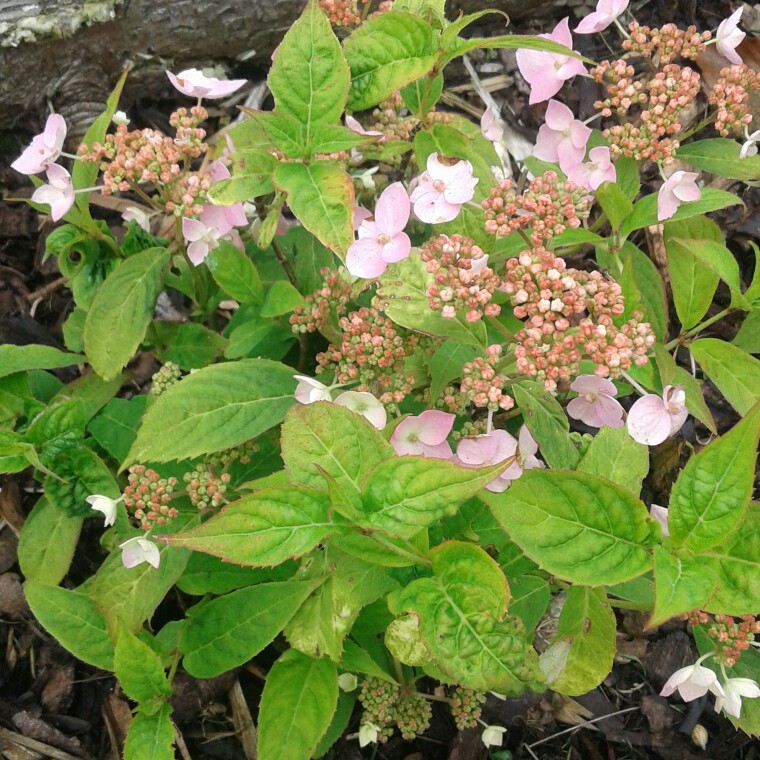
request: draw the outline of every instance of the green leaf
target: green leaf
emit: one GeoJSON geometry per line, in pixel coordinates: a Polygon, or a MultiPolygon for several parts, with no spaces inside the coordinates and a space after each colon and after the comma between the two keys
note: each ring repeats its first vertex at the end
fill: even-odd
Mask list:
{"type": "Polygon", "coordinates": [[[542,470],[528,470],[511,485],[509,490],[499,494],[484,492],[480,494],[504,530],[545,571],[575,583],[594,586],[615,584],[639,575],[652,566],[648,551],[653,538],[647,509],[639,499],[621,487],[607,480],[581,472],[554,472],[542,470]]]}
{"type": "Polygon", "coordinates": [[[50,369],[69,366],[84,362],[84,357],[75,354],[65,353],[52,347],[41,345],[30,345],[20,346],[9,344],[0,345],[0,377],[4,377],[15,373],[32,369],[50,369]]]}
{"type": "Polygon", "coordinates": [[[341,406],[325,402],[319,402],[312,404],[295,406],[288,413],[282,427],[281,436],[282,456],[292,481],[316,488],[324,488],[324,479],[315,465],[334,478],[341,489],[349,493],[360,494],[362,481],[370,471],[381,462],[394,456],[393,449],[373,426],[363,417],[341,406]]]}
{"type": "Polygon", "coordinates": [[[325,15],[320,9],[317,0],[310,0],[301,16],[290,28],[275,52],[267,81],[268,86],[274,98],[277,111],[287,113],[300,121],[305,126],[306,138],[310,139],[315,125],[336,123],[342,114],[349,92],[349,69],[340,46],[325,15]]]}
{"type": "Polygon", "coordinates": [[[484,347],[486,335],[485,327],[482,321],[471,325],[466,322],[463,315],[450,319],[443,318],[440,313],[432,311],[429,306],[429,298],[426,292],[429,285],[433,283],[434,275],[427,271],[424,263],[414,251],[410,256],[398,263],[390,265],[380,279],[380,285],[376,296],[388,318],[402,326],[425,334],[449,338],[463,344],[480,348],[484,347]]]}
{"type": "Polygon", "coordinates": [[[88,422],[114,397],[126,380],[122,374],[109,381],[105,381],[95,373],[88,371],[88,372],[59,389],[51,401],[71,399],[77,399],[82,403],[84,420],[88,422]]]}
{"type": "Polygon", "coordinates": [[[302,307],[306,305],[304,298],[292,284],[285,280],[277,280],[271,286],[267,292],[266,297],[260,311],[261,318],[269,318],[278,316],[289,313],[298,307],[302,307]]]}
{"type": "Polygon", "coordinates": [[[319,242],[316,237],[303,228],[299,226],[291,229],[283,236],[279,240],[281,246],[292,263],[299,289],[304,293],[310,293],[322,287],[324,278],[320,270],[326,267],[331,270],[336,264],[335,255],[319,242]]]}
{"type": "Polygon", "coordinates": [[[563,45],[543,37],[524,35],[502,35],[493,37],[457,39],[447,47],[445,56],[440,65],[444,65],[454,58],[476,49],[526,49],[558,53],[579,58],[587,62],[591,62],[563,45]]]}
{"type": "Polygon", "coordinates": [[[441,96],[444,82],[442,74],[438,74],[432,79],[428,76],[422,77],[402,88],[400,92],[405,106],[421,119],[433,108],[441,96]]]}
{"type": "Polygon", "coordinates": [[[691,343],[689,347],[693,357],[699,364],[704,372],[739,413],[744,415],[760,398],[760,362],[740,348],[719,339],[711,338],[704,338],[691,343]]]}
{"type": "Polygon", "coordinates": [[[214,556],[197,552],[193,552],[182,576],[177,582],[177,587],[186,594],[197,596],[211,594],[222,595],[241,588],[274,581],[289,580],[296,570],[296,563],[286,562],[272,568],[252,568],[224,562],[214,556]]]}
{"type": "Polygon", "coordinates": [[[433,29],[429,23],[422,18],[405,13],[391,11],[370,19],[357,28],[344,42],[344,52],[351,71],[351,83],[347,106],[350,111],[364,110],[376,105],[387,98],[395,91],[428,73],[436,61],[437,47],[433,29]]]}
{"type": "Polygon", "coordinates": [[[172,692],[171,686],[166,677],[160,656],[146,643],[132,634],[127,627],[119,625],[114,657],[114,671],[120,685],[128,697],[139,704],[157,698],[170,696],[172,692]]]}
{"type": "Polygon", "coordinates": [[[625,308],[623,319],[631,319],[633,311],[640,311],[644,316],[644,320],[650,323],[656,336],[663,338],[667,335],[668,317],[666,295],[661,274],[649,257],[629,241],[625,241],[621,249],[621,259],[623,267],[619,280],[625,300],[625,308]]]}
{"type": "Polygon", "coordinates": [[[81,660],[104,670],[113,670],[114,649],[106,629],[106,623],[86,594],[40,583],[34,580],[27,580],[24,586],[25,596],[33,613],[42,626],[57,639],[60,644],[81,660]]]}
{"type": "Polygon", "coordinates": [[[648,627],[656,626],[680,614],[697,609],[704,609],[715,592],[717,585],[717,572],[710,562],[701,556],[689,557],[677,557],[662,547],[656,545],[654,553],[655,602],[653,611],[648,623],[648,627]]]}
{"type": "Polygon", "coordinates": [[[376,528],[397,536],[409,537],[447,515],[454,515],[462,503],[473,496],[498,475],[505,467],[501,464],[490,467],[472,469],[458,466],[447,460],[418,457],[401,457],[383,461],[372,470],[365,481],[362,492],[362,509],[366,526],[376,528]]]}
{"type": "Polygon", "coordinates": [[[615,183],[611,182],[604,182],[596,189],[596,197],[603,211],[607,216],[613,229],[618,230],[627,216],[633,211],[633,205],[631,201],[615,183]]]}
{"type": "Polygon", "coordinates": [[[37,502],[25,521],[19,536],[18,551],[18,559],[21,570],[26,579],[53,586],[57,585],[67,574],[78,540],[83,521],[83,517],[73,517],[59,510],[43,496],[37,502]]]}
{"type": "Polygon", "coordinates": [[[169,345],[163,350],[157,349],[158,357],[165,362],[173,362],[184,370],[193,370],[207,366],[229,346],[229,342],[217,332],[195,322],[177,323],[168,323],[154,322],[152,327],[160,338],[167,341],[169,345]]]}
{"type": "Polygon", "coordinates": [[[171,257],[167,249],[153,248],[134,255],[123,261],[112,271],[98,289],[89,309],[84,331],[84,343],[87,356],[95,371],[106,380],[115,377],[132,358],[143,338],[151,320],[156,300],[161,288],[161,270],[171,257]],[[118,334],[118,340],[113,339],[118,334]]]}
{"type": "Polygon", "coordinates": [[[175,756],[173,748],[174,734],[174,727],[170,718],[172,708],[164,702],[156,712],[139,712],[133,719],[130,724],[124,747],[124,760],[173,760],[175,756]]]}
{"type": "Polygon", "coordinates": [[[419,622],[419,633],[437,668],[455,683],[481,691],[492,690],[509,695],[522,693],[527,685],[536,681],[537,654],[527,644],[520,620],[505,615],[509,598],[509,591],[504,576],[494,561],[477,545],[448,540],[431,551],[433,576],[412,581],[408,586],[389,598],[390,611],[397,617],[406,614],[415,615],[419,622]]]}
{"type": "Polygon", "coordinates": [[[714,441],[689,460],[672,489],[669,505],[669,519],[670,537],[675,547],[682,547],[690,551],[701,551],[715,545],[735,529],[744,516],[752,490],[757,445],[760,434],[760,404],[756,404],[746,417],[727,433],[714,441]]]}
{"type": "MultiPolygon", "coordinates": [[[[250,112],[251,119],[259,124],[262,130],[267,136],[270,147],[282,152],[288,159],[306,159],[309,154],[304,124],[296,118],[286,113],[274,112],[250,112]]],[[[272,183],[274,177],[266,176],[256,191],[262,191],[272,183]]],[[[269,243],[259,246],[265,248],[269,243]]]]}
{"type": "Polygon", "coordinates": [[[339,690],[337,705],[335,713],[328,728],[321,738],[311,757],[318,758],[322,758],[329,751],[333,744],[339,740],[346,731],[350,722],[357,697],[355,693],[349,693],[339,690]]]}
{"type": "Polygon", "coordinates": [[[367,651],[356,643],[351,639],[346,639],[344,643],[344,650],[340,665],[342,670],[358,673],[362,673],[385,681],[392,684],[396,683],[395,679],[381,667],[377,663],[367,651]]]}
{"type": "Polygon", "coordinates": [[[703,170],[726,178],[747,181],[760,179],[760,155],[740,157],[741,144],[733,140],[722,138],[714,138],[697,141],[680,146],[675,155],[680,161],[703,170]]]}
{"type": "Polygon", "coordinates": [[[205,260],[208,268],[217,284],[230,296],[241,303],[261,303],[263,295],[262,283],[256,267],[247,255],[229,242],[221,241],[218,247],[211,251],[205,260]]]}
{"type": "Polygon", "coordinates": [[[258,745],[259,760],[309,760],[322,736],[327,730],[335,713],[338,697],[337,666],[328,659],[313,659],[292,649],[281,656],[274,664],[268,673],[261,699],[258,727],[259,732],[258,745]]]}
{"type": "Polygon", "coordinates": [[[625,425],[618,428],[602,427],[593,439],[578,466],[578,471],[587,473],[608,479],[634,494],[640,494],[642,482],[649,470],[649,461],[648,448],[634,441],[627,432],[625,425]]]}
{"type": "Polygon", "coordinates": [[[88,431],[99,445],[119,463],[125,458],[134,439],[141,419],[150,398],[146,395],[138,395],[128,400],[119,398],[112,399],[88,425],[88,431]]]}
{"type": "Polygon", "coordinates": [[[461,377],[463,365],[467,362],[471,362],[477,354],[475,348],[469,345],[460,344],[452,341],[446,341],[439,346],[432,355],[424,359],[428,367],[431,379],[430,386],[430,403],[437,401],[446,386],[453,380],[461,377]]]}
{"type": "Polygon", "coordinates": [[[615,161],[616,179],[616,185],[622,191],[624,196],[630,201],[634,200],[638,194],[640,189],[640,178],[638,161],[632,158],[620,157],[615,161]]]}
{"type": "Polygon", "coordinates": [[[295,381],[292,376],[293,370],[280,363],[264,359],[245,359],[240,361],[209,366],[190,375],[164,392],[147,411],[123,467],[138,461],[164,462],[190,458],[231,448],[255,437],[281,422],[287,410],[294,402],[295,381]]]}
{"type": "Polygon", "coordinates": [[[737,334],[731,344],[749,353],[756,354],[760,354],[760,310],[756,309],[748,314],[744,320],[737,334]]]}
{"type": "Polygon", "coordinates": [[[354,190],[352,180],[339,164],[329,161],[315,161],[308,165],[300,163],[280,163],[275,171],[275,183],[280,190],[287,193],[288,205],[301,223],[325,245],[342,258],[353,241],[353,220],[354,190]]]}
{"type": "Polygon", "coordinates": [[[515,578],[508,578],[509,586],[512,596],[509,609],[510,614],[520,618],[527,632],[534,631],[546,612],[552,596],[549,582],[545,579],[536,575],[521,575],[515,578]]]}
{"type": "Polygon", "coordinates": [[[314,130],[310,146],[312,154],[322,153],[329,154],[344,151],[348,152],[353,148],[364,146],[371,146],[377,144],[378,137],[363,135],[338,125],[318,125],[314,130]]]}
{"type": "Polygon", "coordinates": [[[329,503],[325,494],[305,487],[285,486],[271,486],[244,497],[228,505],[219,513],[201,525],[190,530],[165,536],[163,540],[170,544],[208,553],[238,564],[257,566],[274,565],[307,552],[337,528],[328,517],[329,503]]]}
{"type": "Polygon", "coordinates": [[[570,437],[567,415],[554,397],[544,389],[542,385],[533,381],[523,381],[512,386],[512,391],[518,406],[522,413],[525,424],[540,447],[542,456],[550,467],[557,469],[576,469],[580,456],[570,437]]]}
{"type": "MultiPolygon", "coordinates": [[[[700,200],[681,203],[673,217],[669,221],[678,221],[719,210],[732,205],[744,205],[737,196],[722,190],[711,188],[702,188],[700,200]]],[[[657,208],[657,194],[651,194],[641,199],[634,204],[634,210],[621,227],[620,234],[626,236],[635,230],[654,225],[659,223],[657,208]]]]}
{"type": "Polygon", "coordinates": [[[315,581],[288,581],[277,583],[266,583],[241,589],[191,609],[181,639],[180,650],[184,656],[183,665],[190,674],[197,678],[211,678],[245,663],[269,645],[285,626],[321,580],[315,581]]]}
{"type": "Polygon", "coordinates": [[[573,587],[567,590],[567,595],[560,617],[554,642],[567,641],[570,645],[566,661],[558,678],[549,683],[553,691],[572,696],[584,694],[599,685],[611,670],[616,649],[616,620],[604,589],[573,587]]]}
{"type": "Polygon", "coordinates": [[[236,174],[230,178],[224,179],[217,182],[210,188],[207,197],[213,203],[220,206],[225,206],[240,202],[245,202],[270,193],[274,190],[272,175],[276,161],[272,155],[273,164],[268,174],[236,174]]]}

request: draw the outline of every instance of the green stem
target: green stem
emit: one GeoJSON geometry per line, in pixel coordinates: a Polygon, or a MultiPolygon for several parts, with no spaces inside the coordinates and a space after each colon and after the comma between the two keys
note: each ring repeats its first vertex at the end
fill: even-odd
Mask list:
{"type": "Polygon", "coordinates": [[[294,270],[278,243],[273,238],[271,245],[276,257],[280,263],[287,276],[289,281],[294,288],[298,289],[298,285],[294,270]]]}
{"type": "Polygon", "coordinates": [[[670,350],[676,346],[681,345],[688,339],[720,320],[734,311],[733,307],[727,307],[711,317],[705,320],[695,327],[674,339],[665,345],[666,350],[670,350]]]}
{"type": "Polygon", "coordinates": [[[515,337],[513,333],[508,330],[505,326],[500,323],[496,317],[486,317],[488,323],[498,332],[502,335],[509,341],[513,344],[515,341],[515,337]]]}

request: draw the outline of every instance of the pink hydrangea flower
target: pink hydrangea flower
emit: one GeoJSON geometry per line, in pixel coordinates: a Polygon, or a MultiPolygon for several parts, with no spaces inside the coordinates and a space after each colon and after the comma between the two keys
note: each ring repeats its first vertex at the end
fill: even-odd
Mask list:
{"type": "Polygon", "coordinates": [[[650,509],[650,514],[660,525],[663,537],[669,537],[668,514],[668,509],[664,507],[655,504],[651,504],[650,509]]]}
{"type": "Polygon", "coordinates": [[[303,404],[310,404],[319,401],[331,401],[331,397],[330,388],[316,379],[301,375],[293,375],[298,382],[294,395],[297,401],[303,404]]]}
{"type": "Polygon", "coordinates": [[[59,221],[71,208],[76,200],[71,177],[66,169],[57,164],[49,164],[46,170],[46,175],[48,182],[38,187],[34,192],[31,198],[32,202],[48,204],[50,208],[50,215],[53,221],[59,221]]]}
{"type": "Polygon", "coordinates": [[[474,189],[478,182],[478,178],[473,177],[473,167],[469,161],[455,159],[453,164],[448,160],[441,160],[438,153],[433,152],[427,159],[426,170],[418,178],[410,197],[414,207],[414,214],[425,223],[436,224],[451,221],[458,215],[462,205],[474,197],[474,189]]]}
{"type": "Polygon", "coordinates": [[[719,697],[725,698],[725,694],[715,672],[708,668],[703,667],[700,663],[712,655],[710,653],[702,657],[693,665],[682,668],[673,673],[661,690],[660,695],[666,697],[671,695],[677,690],[684,701],[689,702],[701,697],[709,691],[719,697]]]}
{"type": "MultiPolygon", "coordinates": [[[[248,221],[244,211],[242,201],[227,206],[210,204],[203,206],[200,216],[200,221],[208,227],[216,229],[220,236],[227,234],[235,227],[247,226],[248,221]]],[[[231,177],[230,172],[221,160],[216,160],[209,165],[208,172],[213,182],[218,182],[231,177]]]]}
{"type": "Polygon", "coordinates": [[[664,388],[662,396],[654,394],[648,394],[638,399],[633,405],[628,413],[627,424],[628,432],[635,441],[650,446],[658,445],[678,432],[688,417],[688,411],[685,405],[685,394],[681,387],[669,385],[664,388]]]}
{"type": "Polygon", "coordinates": [[[488,140],[494,142],[501,142],[504,130],[497,112],[496,112],[490,104],[481,117],[480,127],[482,135],[488,140]]]}
{"type": "Polygon", "coordinates": [[[146,562],[156,569],[159,567],[160,559],[160,553],[158,547],[151,541],[143,537],[134,537],[120,544],[122,551],[122,562],[125,568],[132,568],[144,562],[146,562]]]}
{"type": "MultiPolygon", "coordinates": [[[[384,137],[383,132],[375,130],[366,130],[357,119],[349,115],[348,114],[345,118],[346,127],[352,131],[365,136],[377,136],[384,137]]],[[[377,142],[383,142],[383,139],[382,139],[377,142]]]]}
{"type": "Polygon", "coordinates": [[[593,130],[574,117],[573,112],[565,105],[553,99],[548,102],[545,118],[545,123],[540,127],[533,155],[541,160],[558,164],[565,171],[565,166],[573,166],[583,161],[586,151],[586,145],[593,130]]]}
{"type": "Polygon", "coordinates": [[[390,263],[398,262],[407,257],[411,250],[411,241],[403,230],[408,223],[410,212],[410,198],[400,181],[388,186],[378,198],[373,221],[365,219],[358,227],[358,239],[349,247],[346,258],[346,267],[352,275],[364,278],[374,278],[380,276],[390,263]]]}
{"type": "Polygon", "coordinates": [[[760,698],[760,688],[754,680],[747,678],[738,677],[736,678],[727,678],[722,685],[725,695],[724,697],[717,693],[715,703],[715,711],[719,712],[722,710],[727,714],[737,718],[741,718],[742,698],[760,698]]]}
{"type": "MultiPolygon", "coordinates": [[[[552,97],[560,90],[565,81],[577,75],[586,74],[582,61],[567,55],[519,48],[516,54],[518,69],[531,88],[529,104],[539,103],[552,97]]],[[[567,16],[548,34],[542,34],[538,36],[554,41],[572,50],[572,35],[569,28],[569,20],[567,16]]]]}
{"type": "Polygon", "coordinates": [[[233,80],[223,80],[213,77],[207,77],[199,69],[191,68],[182,71],[176,75],[167,70],[167,76],[177,90],[190,97],[213,99],[225,97],[233,93],[246,83],[247,79],[233,80]]]}
{"type": "Polygon", "coordinates": [[[595,11],[586,16],[578,25],[575,30],[576,33],[587,34],[596,33],[602,31],[612,24],[619,15],[625,11],[629,4],[629,0],[599,0],[595,11]]]}
{"type": "Polygon", "coordinates": [[[611,159],[609,147],[600,146],[590,149],[589,154],[589,161],[570,166],[562,167],[570,181],[588,190],[595,190],[605,181],[616,182],[616,171],[611,159]]]}
{"type": "Polygon", "coordinates": [[[592,427],[600,428],[604,426],[615,428],[623,426],[623,408],[614,397],[618,391],[615,386],[610,380],[594,375],[583,375],[578,377],[570,384],[570,389],[580,394],[570,401],[566,409],[570,417],[579,420],[592,427]]]}
{"type": "Polygon", "coordinates": [[[681,203],[687,201],[695,201],[699,199],[701,194],[696,182],[699,173],[680,171],[674,172],[662,185],[658,193],[657,201],[658,221],[663,221],[673,217],[681,203]]]}
{"type": "Polygon", "coordinates": [[[37,174],[43,171],[60,156],[67,131],[66,125],[62,116],[58,114],[51,114],[47,119],[43,132],[33,138],[31,143],[11,165],[18,172],[29,175],[37,174]]]}
{"type": "Polygon", "coordinates": [[[385,426],[387,419],[387,414],[384,405],[372,394],[368,392],[350,391],[345,391],[336,398],[334,403],[347,408],[354,412],[363,416],[375,427],[381,431],[385,426]]]}
{"type": "Polygon", "coordinates": [[[206,224],[200,220],[184,217],[182,218],[182,230],[184,238],[190,244],[186,247],[189,260],[196,266],[200,265],[208,255],[210,251],[219,246],[219,238],[222,236],[219,230],[212,226],[206,224]]]}
{"type": "Polygon", "coordinates": [[[394,430],[389,442],[399,456],[410,455],[420,455],[431,458],[451,459],[453,453],[447,441],[455,420],[455,415],[435,410],[426,410],[419,415],[406,417],[394,430]]]}
{"type": "Polygon", "coordinates": [[[716,43],[716,47],[719,53],[734,65],[740,65],[743,60],[735,50],[747,35],[737,27],[743,11],[743,6],[741,6],[718,26],[715,37],[716,43]]]}
{"type": "Polygon", "coordinates": [[[539,448],[526,426],[521,427],[518,440],[504,430],[494,430],[490,434],[469,438],[463,438],[458,445],[456,456],[459,463],[466,467],[479,467],[497,464],[510,458],[514,459],[507,469],[484,487],[491,492],[502,492],[508,488],[512,480],[518,479],[526,469],[543,468],[544,464],[535,456],[539,448]]]}

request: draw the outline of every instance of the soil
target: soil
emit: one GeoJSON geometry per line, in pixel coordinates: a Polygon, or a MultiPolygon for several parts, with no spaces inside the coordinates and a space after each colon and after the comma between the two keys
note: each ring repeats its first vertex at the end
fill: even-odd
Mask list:
{"type": "MultiPolygon", "coordinates": [[[[674,622],[644,633],[641,615],[624,611],[618,618],[619,654],[611,673],[596,690],[573,699],[546,692],[502,701],[490,695],[483,712],[484,721],[508,728],[501,754],[493,749],[492,757],[555,760],[704,760],[752,760],[760,755],[760,745],[736,729],[704,699],[687,705],[657,696],[671,672],[695,660],[695,649],[684,623],[674,622]],[[706,728],[707,750],[700,749],[690,736],[696,723],[706,728]]],[[[0,757],[15,760],[23,758],[117,758],[130,718],[130,705],[112,676],[75,660],[33,620],[24,599],[16,555],[17,534],[37,495],[31,478],[23,474],[3,480],[0,495],[0,712],[0,757]]],[[[44,240],[54,225],[23,203],[0,204],[0,343],[41,343],[62,348],[61,324],[74,305],[52,258],[44,261],[44,240]]],[[[178,672],[172,714],[182,737],[177,756],[194,759],[249,760],[255,756],[255,717],[266,671],[278,654],[275,644],[247,666],[205,682],[178,672]]],[[[334,760],[485,760],[488,754],[476,729],[457,732],[449,714],[434,702],[432,726],[424,735],[409,743],[396,734],[386,744],[360,750],[355,737],[360,716],[357,710],[345,735],[326,756],[334,760]]],[[[527,107],[527,90],[515,72],[514,53],[505,52],[498,57],[472,56],[475,67],[491,77],[496,69],[507,76],[507,86],[494,94],[511,126],[533,143],[545,106],[527,107]]],[[[630,3],[639,22],[656,25],[668,22],[714,29],[736,4],[727,0],[660,0],[630,3]]],[[[745,281],[751,280],[754,258],[749,242],[759,242],[760,188],[743,188],[744,207],[716,215],[745,281]]],[[[645,499],[663,504],[684,454],[684,441],[665,445],[653,451],[653,471],[645,485],[645,499]]],[[[40,125],[29,123],[27,133],[0,134],[0,185],[9,197],[29,196],[32,188],[8,166],[40,125]]],[[[98,530],[85,530],[69,578],[74,585],[93,571],[89,557],[98,556],[98,530]]],[[[596,88],[592,81],[578,78],[562,95],[582,119],[590,116],[596,88]]],[[[145,102],[129,115],[136,127],[152,125],[176,103],[145,102]]],[[[736,416],[717,391],[707,386],[707,401],[721,431],[735,423],[736,416]]],[[[179,615],[188,602],[176,589],[164,601],[152,622],[155,629],[179,615]]],[[[609,55],[602,35],[576,37],[580,52],[599,60],[609,55]]],[[[523,20],[511,30],[519,34],[549,31],[559,19],[523,20]]],[[[730,340],[740,324],[741,317],[718,321],[711,334],[730,340]]],[[[685,430],[685,439],[697,445],[706,441],[706,431],[693,424],[685,430]]],[[[116,229],[121,223],[117,213],[103,208],[97,213],[116,229]]],[[[470,81],[462,67],[446,80],[449,87],[470,81]]],[[[715,313],[728,304],[729,294],[719,289],[712,308],[715,313]]],[[[578,17],[591,9],[592,2],[567,2],[578,17]]],[[[459,91],[459,97],[481,107],[473,91],[459,91]]],[[[217,116],[218,126],[235,114],[217,116]]],[[[71,370],[65,370],[60,379],[72,380],[71,370]]]]}

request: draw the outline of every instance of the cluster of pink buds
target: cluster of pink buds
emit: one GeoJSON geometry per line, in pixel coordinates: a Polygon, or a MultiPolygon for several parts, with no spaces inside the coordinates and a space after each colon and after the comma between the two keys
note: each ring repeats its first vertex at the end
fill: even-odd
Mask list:
{"type": "Polygon", "coordinates": [[[342,332],[341,340],[338,345],[331,344],[326,351],[317,355],[317,373],[329,372],[338,384],[360,381],[356,389],[360,392],[368,391],[377,397],[383,404],[400,403],[411,390],[415,378],[404,375],[404,359],[413,352],[419,341],[415,335],[402,336],[396,326],[375,307],[364,307],[339,319],[339,327],[342,332]]]}
{"type": "Polygon", "coordinates": [[[177,509],[168,506],[178,480],[173,477],[161,478],[157,472],[142,465],[134,465],[129,468],[128,483],[123,492],[124,504],[140,523],[143,530],[148,530],[154,525],[162,525],[177,515],[177,509]]]}
{"type": "Polygon", "coordinates": [[[624,312],[624,301],[620,286],[597,272],[585,272],[567,268],[563,259],[541,247],[531,250],[507,261],[504,289],[510,296],[515,316],[526,321],[526,327],[516,335],[515,353],[518,371],[543,382],[547,390],[554,391],[560,381],[569,381],[579,373],[581,358],[590,358],[597,366],[594,372],[600,377],[617,376],[633,364],[642,365],[647,362],[647,353],[655,341],[649,323],[640,322],[636,316],[618,328],[613,320],[624,312]]]}
{"type": "Polygon", "coordinates": [[[168,211],[181,216],[199,214],[205,201],[206,192],[211,185],[211,178],[186,173],[185,164],[206,152],[208,146],[203,142],[206,132],[198,126],[209,116],[204,108],[196,106],[189,110],[182,107],[170,116],[170,122],[177,132],[173,139],[159,131],[151,129],[128,131],[125,124],[118,125],[115,133],[106,135],[103,145],[95,142],[89,147],[80,145],[79,156],[83,161],[100,162],[103,175],[103,195],[134,189],[143,182],[155,184],[160,200],[168,211]]]}
{"type": "Polygon", "coordinates": [[[432,713],[430,702],[422,695],[406,688],[372,677],[362,681],[358,699],[364,710],[359,736],[361,746],[371,743],[385,743],[392,734],[394,724],[400,729],[403,738],[410,741],[428,729],[432,713]]]}
{"type": "Polygon", "coordinates": [[[486,699],[486,693],[476,691],[460,686],[456,686],[452,691],[450,697],[450,709],[455,722],[456,727],[460,730],[476,727],[481,714],[481,708],[486,699]]]}
{"type": "Polygon", "coordinates": [[[338,271],[323,267],[319,270],[324,280],[322,287],[305,297],[306,306],[297,306],[291,315],[290,322],[294,333],[314,332],[318,330],[322,330],[332,317],[337,318],[344,316],[347,310],[347,304],[351,297],[351,285],[344,280],[338,271]]]}
{"type": "Polygon", "coordinates": [[[743,133],[744,127],[752,121],[752,116],[749,112],[749,93],[758,89],[760,85],[760,76],[758,72],[744,64],[723,68],[720,73],[720,77],[708,95],[708,103],[716,108],[716,115],[715,128],[724,138],[731,133],[743,133]]]}
{"type": "Polygon", "coordinates": [[[652,28],[633,22],[629,24],[630,37],[623,41],[622,46],[628,52],[634,52],[647,59],[652,60],[655,66],[662,66],[672,62],[677,58],[695,59],[698,54],[704,50],[704,43],[710,39],[712,35],[709,31],[699,33],[694,25],[690,26],[685,30],[678,29],[675,24],[669,23],[660,28],[652,28]]]}
{"type": "Polygon", "coordinates": [[[225,492],[231,478],[227,472],[217,476],[205,465],[201,464],[194,470],[183,475],[183,480],[186,486],[187,493],[193,505],[199,510],[218,509],[226,503],[225,492]]]}
{"type": "Polygon", "coordinates": [[[487,347],[485,357],[477,357],[471,362],[466,362],[462,368],[461,391],[473,405],[479,408],[486,408],[490,411],[496,411],[500,409],[506,411],[514,407],[514,400],[502,390],[509,381],[508,377],[498,372],[496,368],[501,358],[502,347],[496,343],[487,347]]]}
{"type": "Polygon", "coordinates": [[[569,181],[561,181],[555,172],[550,171],[532,180],[523,194],[515,191],[510,180],[500,180],[491,191],[490,196],[481,202],[485,213],[485,230],[491,235],[506,236],[530,225],[530,242],[537,246],[543,245],[567,228],[577,228],[588,216],[591,202],[586,190],[569,181]]]}
{"type": "MultiPolygon", "coordinates": [[[[350,27],[359,26],[362,22],[362,12],[358,6],[357,0],[319,0],[319,7],[327,16],[331,24],[336,27],[350,27]]],[[[378,4],[378,8],[374,13],[369,14],[368,18],[389,11],[392,4],[389,0],[385,0],[378,4]]],[[[372,0],[360,0],[361,5],[366,5],[372,0]]]]}
{"type": "Polygon", "coordinates": [[[751,645],[756,635],[760,634],[760,622],[754,615],[746,615],[739,617],[718,614],[710,615],[702,611],[694,611],[688,615],[688,622],[692,625],[700,624],[706,627],[705,631],[716,645],[715,658],[726,667],[733,667],[743,651],[747,650],[751,645]]]}
{"type": "Polygon", "coordinates": [[[411,140],[415,130],[419,125],[419,120],[413,116],[401,116],[404,107],[400,92],[397,91],[373,110],[372,115],[376,120],[370,127],[370,133],[378,132],[382,135],[384,140],[411,140]]]}
{"type": "Polygon", "coordinates": [[[453,318],[462,313],[467,322],[477,322],[484,316],[497,316],[500,312],[500,306],[491,302],[494,293],[501,284],[501,280],[488,265],[488,256],[469,238],[456,234],[449,237],[442,234],[422,245],[420,255],[430,273],[434,273],[434,282],[426,289],[431,310],[440,311],[444,318],[453,318]]]}

